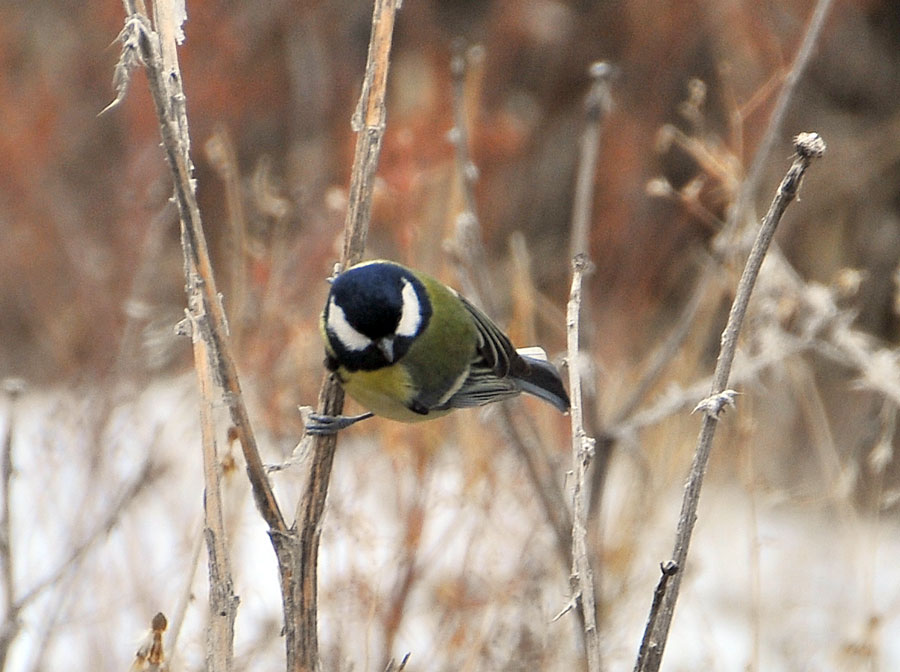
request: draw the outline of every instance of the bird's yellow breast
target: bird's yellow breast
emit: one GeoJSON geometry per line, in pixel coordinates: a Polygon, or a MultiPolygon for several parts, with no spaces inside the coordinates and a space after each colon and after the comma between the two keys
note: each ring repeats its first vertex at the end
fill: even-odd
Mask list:
{"type": "Polygon", "coordinates": [[[414,388],[406,369],[401,366],[393,366],[371,371],[361,371],[349,372],[341,366],[338,371],[338,375],[346,392],[357,402],[377,415],[402,422],[417,422],[435,418],[447,413],[449,411],[431,411],[426,415],[413,412],[407,406],[414,396],[414,388]]]}

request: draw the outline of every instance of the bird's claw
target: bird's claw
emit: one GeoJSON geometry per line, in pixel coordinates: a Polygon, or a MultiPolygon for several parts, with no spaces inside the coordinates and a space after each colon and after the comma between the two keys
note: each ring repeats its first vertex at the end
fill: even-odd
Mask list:
{"type": "Polygon", "coordinates": [[[341,430],[346,428],[355,423],[368,418],[372,416],[372,412],[354,416],[334,416],[310,412],[306,426],[306,433],[314,435],[325,435],[334,434],[341,430]]]}

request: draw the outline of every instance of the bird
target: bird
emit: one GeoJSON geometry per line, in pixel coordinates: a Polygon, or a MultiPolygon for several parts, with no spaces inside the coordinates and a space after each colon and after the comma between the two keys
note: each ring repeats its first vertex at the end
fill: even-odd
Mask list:
{"type": "Polygon", "coordinates": [[[364,414],[349,416],[311,413],[306,426],[309,434],[331,434],[375,415],[402,422],[412,423],[437,418],[457,409],[475,407],[510,398],[525,392],[548,402],[564,413],[569,411],[570,401],[559,373],[540,348],[515,348],[508,337],[488,316],[458,292],[429,275],[388,260],[380,259],[357,264],[333,277],[319,324],[325,347],[325,364],[349,396],[368,410],[364,414]]]}

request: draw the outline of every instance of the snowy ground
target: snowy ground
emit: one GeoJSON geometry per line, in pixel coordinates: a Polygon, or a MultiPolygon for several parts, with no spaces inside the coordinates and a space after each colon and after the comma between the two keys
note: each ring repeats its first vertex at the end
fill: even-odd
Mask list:
{"type": "MultiPolygon", "coordinates": [[[[552,537],[520,464],[511,452],[500,448],[475,470],[466,451],[447,446],[418,461],[401,442],[386,450],[365,439],[365,431],[351,431],[342,439],[333,473],[320,557],[320,640],[325,669],[382,670],[388,658],[411,653],[408,670],[574,669],[579,655],[572,616],[551,620],[567,602],[568,571],[555,552],[552,537]]],[[[14,600],[25,600],[6,670],[59,669],[126,670],[153,614],[161,610],[173,621],[186,600],[185,620],[175,647],[174,669],[202,669],[206,550],[200,548],[198,570],[193,571],[200,530],[202,486],[192,377],[157,383],[109,408],[83,389],[29,392],[15,404],[10,501],[14,600]]],[[[667,670],[900,670],[900,526],[896,519],[869,520],[838,504],[801,505],[719,481],[712,472],[703,497],[689,564],[663,666],[667,670]]],[[[669,557],[682,486],[676,481],[655,492],[649,505],[640,490],[648,487],[627,455],[614,461],[604,508],[604,558],[597,571],[603,586],[605,666],[610,670],[631,670],[661,560],[669,557]]],[[[236,625],[236,669],[283,670],[280,603],[272,548],[249,496],[242,468],[226,476],[235,588],[242,600],[236,625]]],[[[272,475],[284,509],[292,512],[302,474],[298,469],[272,475]]],[[[263,459],[278,461],[280,452],[269,446],[263,459]]],[[[11,416],[7,407],[0,418],[4,436],[11,416]]]]}

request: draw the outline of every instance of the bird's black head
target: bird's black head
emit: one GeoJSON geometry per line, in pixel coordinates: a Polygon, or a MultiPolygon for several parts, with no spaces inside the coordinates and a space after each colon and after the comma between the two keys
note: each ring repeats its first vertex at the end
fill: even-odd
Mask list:
{"type": "Polygon", "coordinates": [[[366,263],[352,267],[334,279],[323,315],[323,324],[337,363],[351,370],[373,370],[393,364],[405,354],[416,337],[426,328],[432,313],[432,307],[424,286],[411,271],[397,264],[379,261],[366,263]]]}

